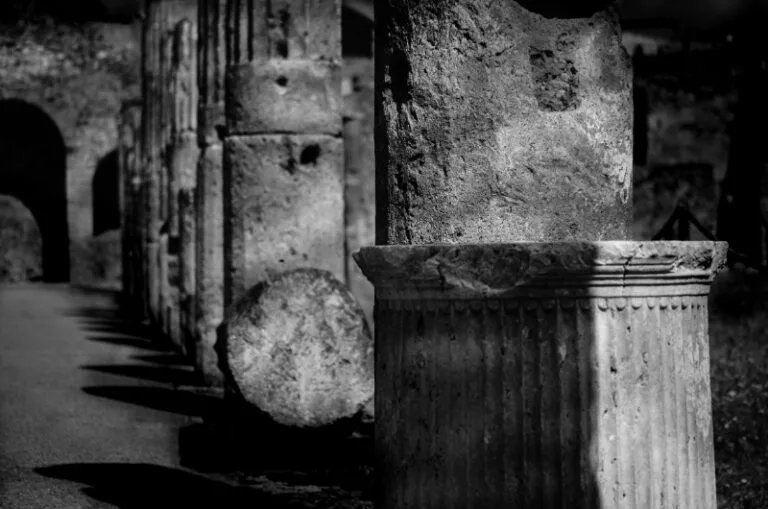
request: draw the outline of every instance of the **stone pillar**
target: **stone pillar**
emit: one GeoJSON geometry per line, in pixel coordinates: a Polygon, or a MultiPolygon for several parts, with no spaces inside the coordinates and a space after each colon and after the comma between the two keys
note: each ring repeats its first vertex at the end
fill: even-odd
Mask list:
{"type": "Polygon", "coordinates": [[[174,91],[172,75],[173,67],[174,30],[165,30],[162,36],[161,67],[160,81],[161,85],[160,107],[161,111],[161,164],[160,168],[161,204],[161,216],[160,249],[158,258],[160,283],[160,304],[163,311],[161,326],[163,331],[176,346],[181,346],[177,331],[178,313],[178,288],[176,284],[176,274],[174,270],[178,263],[178,245],[177,196],[178,178],[173,174],[172,153],[172,124],[174,117],[174,91]]]}
{"type": "Polygon", "coordinates": [[[340,61],[341,57],[340,0],[267,2],[262,0],[247,2],[231,0],[227,3],[228,31],[226,118],[227,137],[224,143],[225,261],[225,305],[237,299],[246,289],[283,271],[303,267],[327,270],[343,281],[345,272],[344,239],[344,204],[340,61]]]}
{"type": "Polygon", "coordinates": [[[159,267],[158,263],[160,235],[160,120],[159,100],[160,92],[160,49],[163,21],[161,2],[154,0],[144,0],[144,19],[142,43],[143,112],[142,117],[142,148],[143,164],[142,193],[145,210],[142,235],[145,245],[143,260],[146,268],[144,286],[150,321],[156,324],[160,322],[161,312],[160,302],[159,267]]]}
{"type": "Polygon", "coordinates": [[[197,60],[199,101],[198,114],[198,141],[200,149],[200,157],[197,169],[196,204],[197,217],[196,288],[196,315],[197,338],[195,367],[204,384],[219,386],[223,384],[223,375],[219,369],[217,357],[214,348],[216,341],[216,329],[223,319],[223,284],[224,274],[223,253],[224,223],[222,150],[222,142],[219,132],[224,125],[225,20],[226,0],[204,0],[199,3],[198,40],[199,56],[197,60]]]}
{"type": "Polygon", "coordinates": [[[167,248],[168,240],[160,233],[167,226],[167,163],[166,159],[170,113],[168,74],[172,44],[167,38],[174,25],[191,13],[193,18],[197,0],[144,0],[142,6],[144,11],[142,72],[143,78],[143,119],[142,152],[144,173],[142,194],[145,201],[144,210],[146,211],[143,229],[146,249],[143,258],[146,263],[146,276],[145,281],[146,295],[152,323],[167,330],[164,318],[167,314],[168,286],[167,281],[168,263],[167,248]]]}
{"type": "Polygon", "coordinates": [[[367,280],[350,255],[361,247],[375,243],[375,171],[374,124],[374,63],[372,58],[357,57],[353,58],[344,58],[342,92],[344,99],[344,121],[343,132],[344,139],[346,258],[347,281],[350,289],[364,310],[369,325],[373,330],[373,316],[374,292],[373,285],[367,280]]]}
{"type": "MultiPolygon", "coordinates": [[[[118,160],[120,177],[122,252],[122,291],[132,305],[136,305],[141,302],[142,296],[140,290],[139,274],[140,252],[136,249],[140,244],[138,217],[139,217],[139,194],[141,179],[137,158],[139,142],[138,138],[141,121],[141,101],[125,101],[121,110],[119,121],[119,127],[120,135],[118,149],[118,160]]],[[[139,307],[134,307],[132,311],[139,311],[139,307]]]]}
{"type": "Polygon", "coordinates": [[[632,118],[630,61],[622,46],[618,16],[605,2],[570,3],[522,0],[479,6],[472,0],[414,2],[387,0],[377,3],[376,242],[381,246],[364,248],[354,256],[376,288],[376,446],[379,507],[584,507],[716,508],[710,404],[706,297],[710,282],[725,260],[724,243],[637,243],[627,241],[631,223],[632,118]]]}
{"type": "Polygon", "coordinates": [[[174,82],[174,118],[173,123],[172,174],[177,183],[174,189],[177,196],[178,211],[173,211],[178,225],[179,251],[179,305],[181,340],[187,353],[193,354],[195,350],[194,346],[195,250],[196,223],[195,200],[196,174],[199,155],[197,140],[197,84],[196,80],[197,18],[193,21],[186,19],[177,24],[175,35],[174,82]]]}

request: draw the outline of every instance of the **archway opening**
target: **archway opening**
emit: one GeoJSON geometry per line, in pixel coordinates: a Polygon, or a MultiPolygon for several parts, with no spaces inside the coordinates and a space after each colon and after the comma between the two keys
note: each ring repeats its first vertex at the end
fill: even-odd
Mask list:
{"type": "Polygon", "coordinates": [[[54,121],[39,107],[21,100],[0,100],[0,194],[13,196],[25,205],[34,217],[42,237],[42,264],[43,280],[49,282],[69,282],[70,263],[67,206],[66,150],[62,135],[54,121]]]}
{"type": "Polygon", "coordinates": [[[120,203],[119,169],[118,164],[118,151],[115,149],[102,158],[98,164],[92,182],[92,192],[93,236],[95,237],[107,231],[119,229],[121,224],[120,203]]]}

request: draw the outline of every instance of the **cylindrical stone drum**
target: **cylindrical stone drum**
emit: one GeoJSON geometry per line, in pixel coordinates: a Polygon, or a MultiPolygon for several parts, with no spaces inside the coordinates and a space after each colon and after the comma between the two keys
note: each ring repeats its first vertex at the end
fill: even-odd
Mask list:
{"type": "Polygon", "coordinates": [[[365,406],[373,396],[373,343],[363,312],[348,288],[328,271],[306,268],[300,268],[284,272],[251,288],[228,309],[217,346],[221,364],[233,389],[246,401],[282,425],[303,428],[315,428],[331,425],[362,414],[365,406]]]}
{"type": "Polygon", "coordinates": [[[380,508],[593,508],[716,509],[710,387],[707,296],[713,276],[724,265],[727,244],[705,242],[614,242],[388,246],[363,248],[354,257],[376,288],[376,428],[380,508]]]}

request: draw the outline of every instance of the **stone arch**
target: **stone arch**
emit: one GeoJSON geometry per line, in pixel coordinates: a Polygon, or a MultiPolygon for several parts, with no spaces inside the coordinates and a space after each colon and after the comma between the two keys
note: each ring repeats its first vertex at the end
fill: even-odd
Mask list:
{"type": "Polygon", "coordinates": [[[121,226],[119,173],[118,156],[118,151],[114,149],[102,158],[97,165],[92,181],[92,200],[93,236],[95,237],[107,231],[117,229],[121,226]]]}
{"type": "Polygon", "coordinates": [[[15,197],[25,205],[35,218],[42,237],[43,280],[50,282],[69,282],[70,263],[67,203],[66,147],[61,133],[55,122],[39,107],[18,99],[0,100],[0,193],[15,197]]]}
{"type": "Polygon", "coordinates": [[[36,281],[42,278],[42,238],[36,221],[32,213],[21,201],[14,197],[0,194],[0,283],[5,282],[36,281]]]}

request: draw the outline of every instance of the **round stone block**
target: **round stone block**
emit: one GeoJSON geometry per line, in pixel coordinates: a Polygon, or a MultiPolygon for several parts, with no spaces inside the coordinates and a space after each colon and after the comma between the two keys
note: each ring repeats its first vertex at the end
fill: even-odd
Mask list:
{"type": "Polygon", "coordinates": [[[321,427],[357,415],[372,398],[374,388],[373,341],[362,310],[349,290],[329,272],[317,269],[300,268],[284,272],[251,288],[227,310],[217,344],[220,366],[234,388],[248,402],[267,414],[279,424],[297,427],[321,427]]]}

